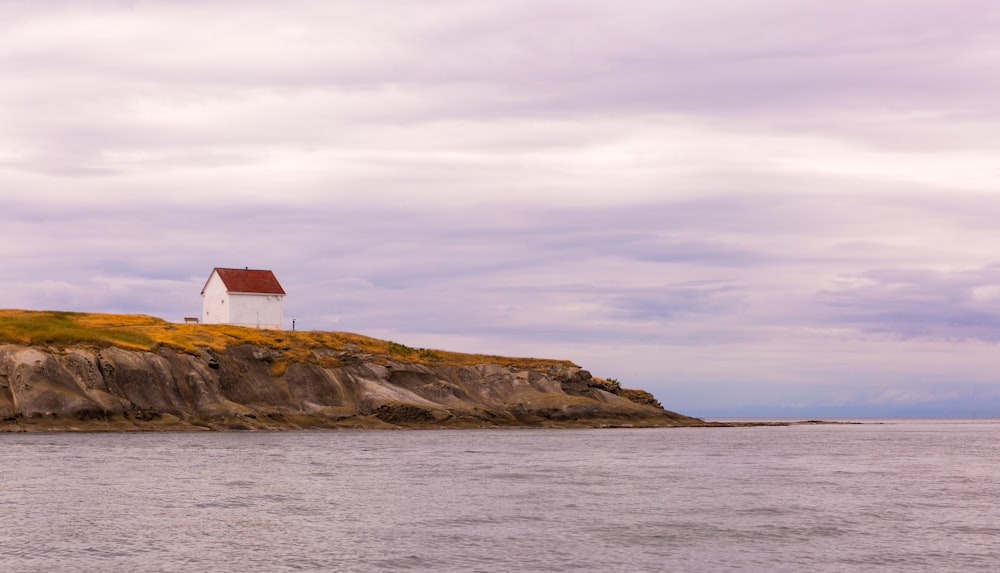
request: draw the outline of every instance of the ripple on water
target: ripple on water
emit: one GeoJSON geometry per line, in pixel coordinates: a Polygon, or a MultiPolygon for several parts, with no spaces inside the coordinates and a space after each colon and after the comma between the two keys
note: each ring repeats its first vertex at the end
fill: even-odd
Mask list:
{"type": "Polygon", "coordinates": [[[143,570],[164,572],[217,571],[652,571],[701,569],[711,571],[992,571],[999,558],[1000,512],[993,503],[1000,484],[995,465],[1000,424],[978,422],[967,431],[954,422],[938,433],[933,422],[841,427],[816,426],[785,428],[433,432],[336,432],[205,434],[0,435],[0,506],[6,526],[0,552],[1,569],[15,571],[143,570]]]}

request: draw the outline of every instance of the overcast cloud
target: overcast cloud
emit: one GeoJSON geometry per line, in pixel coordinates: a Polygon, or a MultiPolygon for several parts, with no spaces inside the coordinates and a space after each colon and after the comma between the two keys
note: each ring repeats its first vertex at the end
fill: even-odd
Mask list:
{"type": "Polygon", "coordinates": [[[146,1],[35,2],[2,0],[0,9],[0,307],[146,313],[173,320],[200,313],[200,289],[213,266],[271,268],[287,290],[286,315],[298,328],[348,330],[422,347],[571,359],[599,375],[651,390],[670,408],[694,415],[1000,415],[1000,232],[1000,5],[987,0],[756,0],[744,2],[582,1],[146,1]]]}

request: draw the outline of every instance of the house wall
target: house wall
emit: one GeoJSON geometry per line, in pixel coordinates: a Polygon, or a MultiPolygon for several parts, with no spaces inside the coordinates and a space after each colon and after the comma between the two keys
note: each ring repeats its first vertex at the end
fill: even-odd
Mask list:
{"type": "Polygon", "coordinates": [[[203,295],[203,303],[202,322],[206,324],[225,324],[230,322],[230,305],[228,304],[230,296],[227,292],[224,283],[214,270],[205,287],[203,295]]]}
{"type": "Polygon", "coordinates": [[[277,295],[230,293],[228,305],[228,320],[230,324],[257,328],[276,329],[280,330],[283,326],[283,295],[277,295]]]}

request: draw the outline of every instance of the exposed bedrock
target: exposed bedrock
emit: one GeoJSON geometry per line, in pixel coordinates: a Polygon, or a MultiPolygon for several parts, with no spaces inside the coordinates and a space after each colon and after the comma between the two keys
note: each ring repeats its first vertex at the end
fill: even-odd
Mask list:
{"type": "Polygon", "coordinates": [[[337,354],[337,366],[324,366],[312,361],[285,363],[271,350],[244,343],[219,353],[206,349],[194,356],[164,348],[152,353],[111,347],[99,350],[82,348],[64,350],[14,345],[0,345],[0,429],[262,429],[333,427],[364,427],[643,426],[693,425],[702,422],[667,411],[647,392],[621,389],[569,364],[532,369],[487,363],[470,366],[436,365],[391,361],[369,361],[367,356],[337,354]]]}

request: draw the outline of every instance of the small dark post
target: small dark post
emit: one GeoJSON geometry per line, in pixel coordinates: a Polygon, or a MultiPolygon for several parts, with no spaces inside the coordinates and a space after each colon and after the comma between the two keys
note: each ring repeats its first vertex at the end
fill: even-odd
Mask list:
{"type": "Polygon", "coordinates": [[[293,318],[292,321],[292,330],[295,331],[295,323],[296,319],[293,318]]]}

